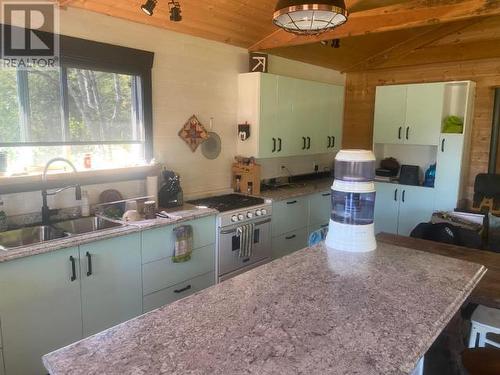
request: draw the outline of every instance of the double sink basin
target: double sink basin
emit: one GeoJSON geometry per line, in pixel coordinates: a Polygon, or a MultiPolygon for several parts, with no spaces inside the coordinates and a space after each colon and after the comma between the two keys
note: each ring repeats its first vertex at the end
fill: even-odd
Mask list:
{"type": "Polygon", "coordinates": [[[0,232],[0,250],[8,250],[14,248],[41,243],[48,241],[104,230],[123,226],[124,224],[111,221],[101,217],[93,216],[76,219],[62,221],[49,226],[43,225],[27,227],[4,232],[0,232]]]}

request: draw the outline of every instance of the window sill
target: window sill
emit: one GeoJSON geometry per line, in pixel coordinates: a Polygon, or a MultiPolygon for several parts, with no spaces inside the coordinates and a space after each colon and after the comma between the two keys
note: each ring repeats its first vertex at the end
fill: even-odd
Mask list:
{"type": "MultiPolygon", "coordinates": [[[[72,184],[77,183],[83,186],[88,185],[123,181],[144,179],[148,176],[159,174],[161,168],[157,165],[148,165],[146,166],[137,166],[122,168],[78,171],[77,175],[71,172],[48,173],[47,178],[47,182],[46,187],[50,189],[64,186],[68,184],[72,184]]],[[[0,177],[0,195],[41,190],[43,186],[41,174],[33,174],[31,175],[0,177]]]]}

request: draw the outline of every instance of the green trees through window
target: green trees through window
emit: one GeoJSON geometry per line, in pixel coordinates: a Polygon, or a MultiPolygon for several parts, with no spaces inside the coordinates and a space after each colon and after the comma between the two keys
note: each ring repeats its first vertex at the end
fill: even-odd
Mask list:
{"type": "Polygon", "coordinates": [[[28,172],[39,169],[50,158],[56,156],[65,156],[80,166],[85,154],[92,153],[93,167],[105,168],[144,163],[144,129],[142,117],[141,81],[138,76],[64,66],[57,70],[30,70],[0,69],[0,152],[6,152],[8,156],[8,169],[11,173],[28,172]]]}

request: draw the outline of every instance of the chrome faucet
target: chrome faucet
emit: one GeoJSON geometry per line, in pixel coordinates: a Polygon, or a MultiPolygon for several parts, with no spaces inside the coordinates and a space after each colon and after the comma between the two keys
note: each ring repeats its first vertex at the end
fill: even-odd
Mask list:
{"type": "Polygon", "coordinates": [[[42,176],[43,187],[42,190],[42,198],[43,202],[42,209],[42,225],[50,225],[50,215],[55,211],[48,208],[47,196],[52,196],[70,188],[75,188],[75,199],[79,201],[82,197],[80,184],[75,184],[64,187],[51,192],[47,192],[47,175],[48,169],[51,164],[55,162],[64,162],[72,168],[76,176],[78,173],[74,165],[67,159],[58,157],[59,158],[54,158],[48,161],[44,169],[42,176]]]}

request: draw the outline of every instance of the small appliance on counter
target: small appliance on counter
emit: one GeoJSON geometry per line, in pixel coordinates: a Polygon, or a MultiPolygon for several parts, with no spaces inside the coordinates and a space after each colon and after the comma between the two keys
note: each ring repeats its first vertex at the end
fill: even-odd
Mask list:
{"type": "Polygon", "coordinates": [[[399,180],[399,184],[418,186],[420,185],[420,167],[415,165],[402,165],[399,180]]]}
{"type": "Polygon", "coordinates": [[[254,159],[249,159],[237,158],[237,160],[232,166],[232,187],[235,192],[240,193],[251,195],[260,195],[260,182],[261,169],[260,165],[256,164],[255,163],[254,159]]]}
{"type": "Polygon", "coordinates": [[[340,150],[335,159],[335,179],[332,186],[332,210],[327,237],[325,242],[327,247],[331,249],[352,252],[368,252],[376,249],[376,243],[374,231],[374,220],[375,190],[374,180],[375,174],[375,157],[372,151],[364,150],[340,150]]]}
{"type": "Polygon", "coordinates": [[[167,170],[162,171],[162,176],[164,180],[158,194],[159,206],[163,208],[172,208],[184,205],[183,204],[183,193],[182,189],[180,185],[180,177],[175,172],[167,170]]]}

